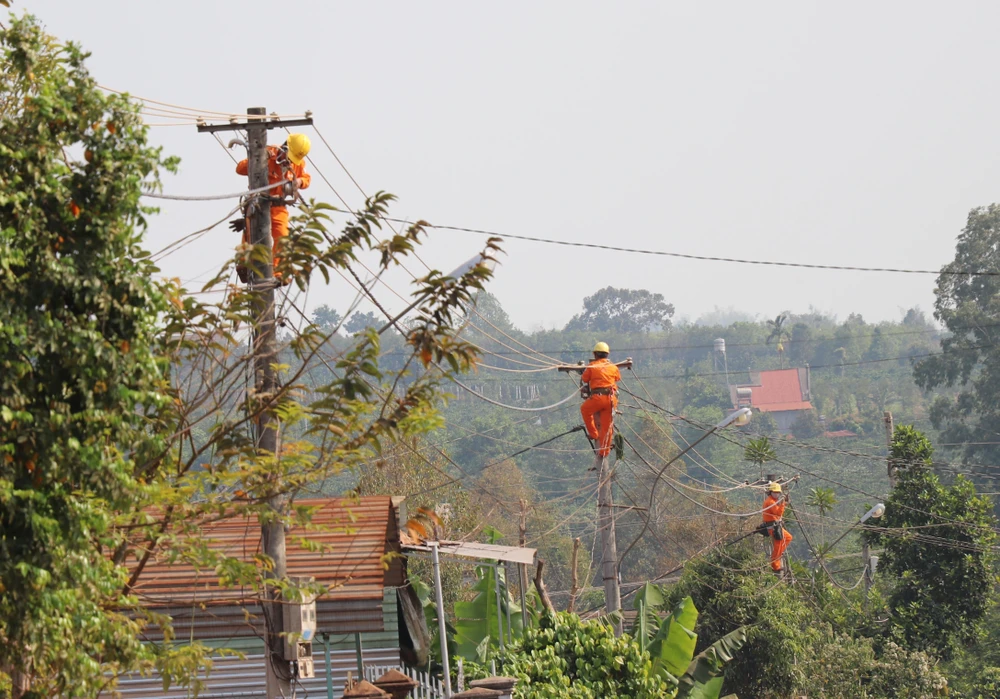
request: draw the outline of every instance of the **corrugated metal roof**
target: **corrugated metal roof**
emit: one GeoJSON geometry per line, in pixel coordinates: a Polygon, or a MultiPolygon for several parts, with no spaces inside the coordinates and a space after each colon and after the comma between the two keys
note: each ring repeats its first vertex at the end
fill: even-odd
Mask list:
{"type": "MultiPolygon", "coordinates": [[[[485,560],[496,560],[535,566],[537,549],[506,546],[485,543],[473,542],[439,541],[439,553],[485,560]]],[[[404,551],[411,551],[430,552],[431,548],[426,545],[403,545],[404,551]]]]}
{"type": "MultiPolygon", "coordinates": [[[[373,496],[356,499],[337,498],[297,500],[295,504],[316,507],[310,528],[294,527],[287,534],[287,572],[289,576],[312,577],[329,590],[317,600],[318,628],[334,633],[381,631],[383,627],[383,588],[401,586],[404,577],[402,560],[385,561],[385,554],[399,550],[398,528],[390,497],[373,496]],[[317,552],[299,544],[301,538],[313,547],[322,546],[317,552]]],[[[247,587],[221,587],[215,570],[197,569],[188,562],[151,558],[133,591],[153,609],[170,614],[175,620],[175,629],[179,638],[215,639],[258,634],[263,621],[257,592],[247,587]]],[[[261,550],[260,528],[256,518],[244,516],[211,523],[201,530],[202,539],[211,550],[248,562],[261,550]]]]}
{"type": "MultiPolygon", "coordinates": [[[[198,696],[202,699],[221,699],[225,697],[252,697],[258,699],[266,699],[264,655],[254,654],[244,658],[232,657],[215,657],[213,671],[199,676],[204,684],[198,696]]],[[[192,696],[191,689],[176,686],[164,691],[161,677],[156,672],[148,677],[126,675],[120,678],[120,684],[117,690],[124,699],[182,699],[192,696]]],[[[296,687],[299,691],[298,696],[313,697],[326,697],[326,666],[322,642],[314,645],[315,679],[296,679],[296,687]]],[[[355,651],[335,651],[331,653],[331,672],[336,697],[341,696],[349,671],[357,678],[357,664],[355,651]]],[[[398,665],[400,661],[398,648],[366,648],[363,652],[365,665],[398,665]]]]}

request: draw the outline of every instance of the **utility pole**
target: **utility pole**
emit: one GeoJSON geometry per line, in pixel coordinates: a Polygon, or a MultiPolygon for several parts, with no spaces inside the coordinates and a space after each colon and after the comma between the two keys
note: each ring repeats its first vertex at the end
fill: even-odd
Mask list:
{"type": "MultiPolygon", "coordinates": [[[[250,286],[254,293],[255,320],[252,347],[254,366],[256,401],[271,402],[279,387],[273,365],[278,357],[275,333],[275,284],[273,273],[270,201],[270,190],[252,197],[248,212],[251,244],[265,247],[267,254],[265,264],[250,267],[250,286]]],[[[249,189],[259,189],[269,184],[268,171],[267,133],[269,129],[312,124],[312,118],[282,120],[268,119],[265,107],[247,108],[247,122],[215,125],[198,125],[198,132],[246,130],[247,138],[249,189]]],[[[290,659],[285,657],[282,607],[272,586],[269,600],[264,603],[267,699],[291,696],[292,674],[290,659]]],[[[285,529],[283,520],[289,497],[282,492],[282,483],[274,481],[265,502],[274,513],[262,527],[261,536],[263,553],[273,561],[273,569],[264,573],[269,581],[282,581],[287,576],[285,529]]],[[[254,425],[255,446],[259,455],[274,457],[277,452],[277,422],[272,408],[260,411],[254,425]]]]}
{"type": "Polygon", "coordinates": [[[873,578],[871,567],[871,558],[869,546],[866,541],[863,545],[862,554],[864,567],[863,570],[863,586],[864,590],[863,605],[863,609],[867,611],[869,604],[869,600],[870,590],[872,586],[873,578]]]}
{"type": "MultiPolygon", "coordinates": [[[[621,601],[618,571],[618,559],[615,526],[613,511],[613,497],[610,466],[608,456],[603,457],[595,453],[594,469],[598,474],[599,483],[598,498],[598,529],[602,543],[602,563],[601,567],[607,613],[611,615],[621,610],[621,601]]],[[[561,372],[577,372],[582,374],[587,367],[581,364],[560,366],[556,369],[561,372]]],[[[621,368],[632,369],[632,359],[628,358],[624,361],[614,363],[621,368]]],[[[613,623],[615,635],[620,637],[622,633],[622,622],[618,620],[613,623]]]]}
{"type": "MultiPolygon", "coordinates": [[[[595,466],[599,475],[598,510],[598,522],[602,543],[602,574],[607,611],[609,615],[619,612],[621,608],[621,601],[618,574],[618,560],[614,517],[613,516],[613,500],[610,465],[608,456],[603,457],[598,454],[595,458],[595,466]]],[[[622,632],[621,620],[615,620],[613,625],[616,636],[621,636],[622,632]]]]}
{"type": "MultiPolygon", "coordinates": [[[[528,618],[526,608],[527,565],[522,563],[518,565],[520,597],[523,633],[526,633],[528,626],[528,618]]],[[[527,516],[527,504],[525,499],[521,498],[519,501],[520,505],[519,522],[519,545],[522,549],[526,546],[527,516]]]]}
{"type": "Polygon", "coordinates": [[[890,489],[894,488],[896,483],[896,467],[891,456],[891,452],[894,434],[894,426],[892,413],[889,411],[884,411],[883,420],[885,428],[886,442],[889,452],[887,458],[887,473],[890,485],[890,489]]]}

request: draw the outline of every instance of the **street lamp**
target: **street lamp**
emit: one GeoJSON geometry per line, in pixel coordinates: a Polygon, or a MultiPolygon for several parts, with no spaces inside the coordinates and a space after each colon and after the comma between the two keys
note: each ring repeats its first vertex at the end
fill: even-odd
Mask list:
{"type": "Polygon", "coordinates": [[[885,505],[881,503],[878,503],[862,516],[859,521],[850,527],[827,548],[827,553],[849,533],[856,527],[862,524],[871,518],[877,519],[882,517],[885,511],[885,505]]]}

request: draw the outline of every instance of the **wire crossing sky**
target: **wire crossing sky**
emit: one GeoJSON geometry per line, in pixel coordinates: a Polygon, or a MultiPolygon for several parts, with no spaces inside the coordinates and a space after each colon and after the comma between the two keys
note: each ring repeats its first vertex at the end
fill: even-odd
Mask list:
{"type": "MultiPolygon", "coordinates": [[[[763,317],[815,308],[840,315],[859,312],[868,320],[897,319],[912,305],[931,310],[935,271],[950,263],[969,209],[994,202],[1000,177],[999,98],[990,90],[1000,51],[991,31],[1000,21],[1000,5],[988,2],[941,3],[893,1],[866,6],[805,2],[695,4],[561,2],[496,5],[449,3],[392,6],[307,2],[294,7],[296,33],[287,62],[266,55],[249,69],[245,40],[258,13],[282,27],[291,11],[262,0],[248,0],[237,13],[224,4],[181,0],[168,4],[55,0],[15,5],[38,14],[51,32],[94,53],[87,64],[102,85],[147,97],[147,121],[171,125],[152,129],[154,141],[182,159],[180,174],[165,180],[164,192],[208,196],[245,187],[228,153],[195,128],[195,109],[208,119],[243,113],[253,105],[281,114],[311,113],[338,157],[367,192],[390,191],[401,197],[389,215],[563,241],[704,257],[924,271],[928,274],[865,274],[634,255],[508,239],[505,260],[491,289],[520,328],[560,327],[582,308],[582,298],[608,285],[661,292],[683,318],[732,307],[763,317]]],[[[158,250],[222,217],[229,202],[164,202],[152,225],[148,249],[158,250]]],[[[216,228],[164,260],[164,274],[184,278],[230,256],[239,240],[216,228]]],[[[437,269],[450,270],[476,252],[479,244],[468,234],[433,229],[420,255],[437,269]]],[[[348,176],[314,138],[313,158],[353,209],[363,202],[348,176]]],[[[308,302],[344,308],[354,293],[340,281],[312,290],[308,302]]],[[[302,194],[337,202],[321,181],[302,194]]],[[[395,270],[385,281],[407,289],[406,273],[395,270]]]]}

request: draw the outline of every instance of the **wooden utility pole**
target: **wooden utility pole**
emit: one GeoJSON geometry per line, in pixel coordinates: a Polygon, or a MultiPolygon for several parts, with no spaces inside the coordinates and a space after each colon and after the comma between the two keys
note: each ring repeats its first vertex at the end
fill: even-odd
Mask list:
{"type": "MultiPolygon", "coordinates": [[[[522,625],[523,632],[526,632],[528,627],[528,619],[526,607],[527,596],[526,589],[528,579],[527,572],[527,565],[523,564],[518,564],[522,625]]],[[[520,500],[519,527],[519,546],[523,549],[526,545],[527,502],[522,497],[520,500]]]]}
{"type": "MultiPolygon", "coordinates": [[[[253,245],[265,248],[267,253],[265,263],[250,266],[250,285],[254,292],[254,311],[256,319],[252,345],[255,381],[255,400],[264,403],[272,401],[279,388],[273,365],[277,359],[275,301],[275,283],[273,272],[270,201],[270,189],[253,197],[248,211],[250,239],[253,245]]],[[[312,124],[312,118],[287,120],[268,119],[264,107],[247,108],[247,122],[221,125],[198,125],[199,132],[209,132],[246,129],[247,135],[249,189],[253,190],[268,186],[267,130],[274,128],[312,124]]],[[[264,602],[267,686],[267,699],[291,696],[292,677],[291,664],[285,657],[282,608],[274,588],[269,587],[269,600],[264,602]]],[[[275,480],[265,501],[274,514],[261,526],[262,552],[273,561],[273,569],[264,573],[270,581],[284,580],[287,574],[285,530],[283,519],[288,503],[288,496],[282,492],[282,484],[275,480]]],[[[255,448],[264,457],[277,455],[277,421],[271,407],[260,411],[254,425],[255,448]]]]}
{"type": "MultiPolygon", "coordinates": [[[[615,527],[613,512],[613,500],[611,476],[608,456],[595,455],[595,463],[599,476],[598,507],[598,524],[602,542],[602,575],[605,592],[606,608],[609,615],[620,611],[621,603],[618,573],[618,562],[615,527]]],[[[615,620],[613,625],[616,636],[621,636],[622,632],[621,620],[615,620]]]]}
{"type": "Polygon", "coordinates": [[[894,488],[896,483],[896,467],[891,456],[891,452],[894,433],[894,426],[892,413],[889,411],[885,411],[883,417],[884,422],[887,448],[889,450],[887,458],[887,472],[890,488],[894,488]]]}

